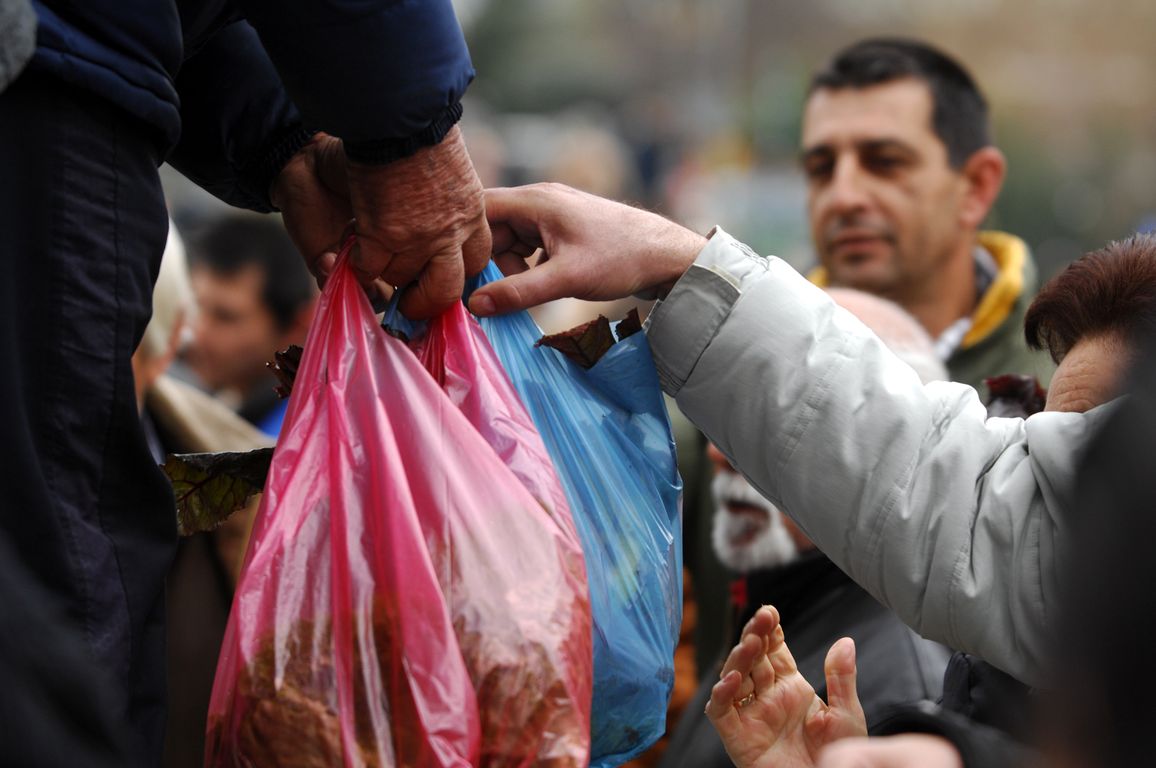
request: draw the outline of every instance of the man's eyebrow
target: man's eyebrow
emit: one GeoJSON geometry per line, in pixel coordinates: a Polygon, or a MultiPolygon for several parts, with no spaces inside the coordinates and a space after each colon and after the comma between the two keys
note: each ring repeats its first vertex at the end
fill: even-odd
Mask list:
{"type": "Polygon", "coordinates": [[[916,155],[915,149],[907,143],[897,139],[872,139],[857,142],[856,149],[860,151],[867,150],[871,151],[888,150],[897,150],[908,155],[916,155]]]}
{"type": "MultiPolygon", "coordinates": [[[[907,143],[898,139],[885,138],[883,139],[866,139],[855,142],[855,148],[857,152],[868,151],[878,151],[885,150],[898,151],[909,156],[913,156],[917,154],[914,148],[907,143]]],[[[808,160],[818,157],[825,157],[833,154],[834,150],[830,143],[822,143],[803,148],[799,153],[798,160],[801,164],[805,164],[808,160]]]]}
{"type": "Polygon", "coordinates": [[[828,144],[824,143],[802,149],[798,156],[798,162],[803,165],[809,160],[815,157],[829,155],[833,153],[832,147],[828,144]]]}

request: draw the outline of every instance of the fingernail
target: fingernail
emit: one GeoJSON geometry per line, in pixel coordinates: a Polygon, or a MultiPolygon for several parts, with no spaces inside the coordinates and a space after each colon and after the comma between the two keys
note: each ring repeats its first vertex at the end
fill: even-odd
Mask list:
{"type": "Polygon", "coordinates": [[[470,308],[473,313],[480,316],[486,316],[494,314],[496,308],[492,299],[488,296],[475,294],[470,301],[470,308]]]}

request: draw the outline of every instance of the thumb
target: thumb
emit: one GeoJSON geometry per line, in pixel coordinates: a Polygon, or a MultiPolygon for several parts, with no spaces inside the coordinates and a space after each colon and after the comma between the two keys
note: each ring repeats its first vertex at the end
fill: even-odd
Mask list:
{"type": "Polygon", "coordinates": [[[469,300],[469,310],[480,317],[507,313],[535,306],[550,301],[572,295],[568,290],[556,262],[547,262],[539,266],[504,278],[481,287],[474,291],[469,300]]]}
{"type": "Polygon", "coordinates": [[[825,675],[827,683],[828,705],[834,715],[844,718],[853,718],[857,720],[865,720],[861,704],[858,697],[856,683],[857,675],[855,643],[851,638],[845,637],[838,640],[830,649],[825,660],[825,675]]]}

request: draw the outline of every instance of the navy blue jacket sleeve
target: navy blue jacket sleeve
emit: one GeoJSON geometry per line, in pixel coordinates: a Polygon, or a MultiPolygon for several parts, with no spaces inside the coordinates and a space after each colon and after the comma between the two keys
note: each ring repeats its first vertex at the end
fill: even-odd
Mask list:
{"type": "Polygon", "coordinates": [[[268,195],[270,184],[287,160],[309,141],[314,131],[303,126],[300,114],[283,87],[277,73],[250,25],[237,21],[220,30],[184,62],[175,84],[181,101],[182,136],[167,161],[200,186],[231,205],[264,212],[274,210],[268,195]]]}
{"type": "Polygon", "coordinates": [[[257,30],[286,87],[308,125],[344,139],[350,157],[366,162],[388,162],[440,141],[461,115],[460,100],[474,75],[465,41],[449,0],[241,0],[245,15],[257,30]]]}

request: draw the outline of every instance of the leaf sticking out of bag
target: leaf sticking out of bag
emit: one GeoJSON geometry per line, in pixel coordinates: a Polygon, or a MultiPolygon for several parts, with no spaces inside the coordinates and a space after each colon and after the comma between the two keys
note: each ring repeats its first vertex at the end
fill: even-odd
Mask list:
{"type": "Polygon", "coordinates": [[[237,452],[170,454],[162,468],[173,486],[177,512],[178,532],[183,536],[215,529],[234,513],[245,506],[253,495],[261,492],[264,486],[273,453],[273,448],[263,448],[247,452],[237,452]]]}
{"type": "Polygon", "coordinates": [[[615,328],[618,341],[623,341],[627,338],[642,330],[642,324],[638,312],[636,308],[632,308],[625,317],[615,328]]]}
{"type": "Polygon", "coordinates": [[[594,366],[609,350],[616,341],[621,341],[642,330],[642,326],[637,309],[631,309],[623,320],[612,329],[610,322],[605,316],[599,315],[596,319],[562,332],[543,336],[534,346],[547,346],[558,350],[574,362],[587,370],[594,366]]]}
{"type": "Polygon", "coordinates": [[[535,345],[554,348],[585,369],[591,368],[610,348],[615,342],[609,321],[605,316],[599,315],[596,319],[560,333],[543,336],[535,345]]]}
{"type": "Polygon", "coordinates": [[[274,360],[265,364],[278,379],[279,383],[274,389],[278,396],[283,399],[289,398],[304,349],[298,345],[291,345],[285,349],[274,353],[274,360]]]}

